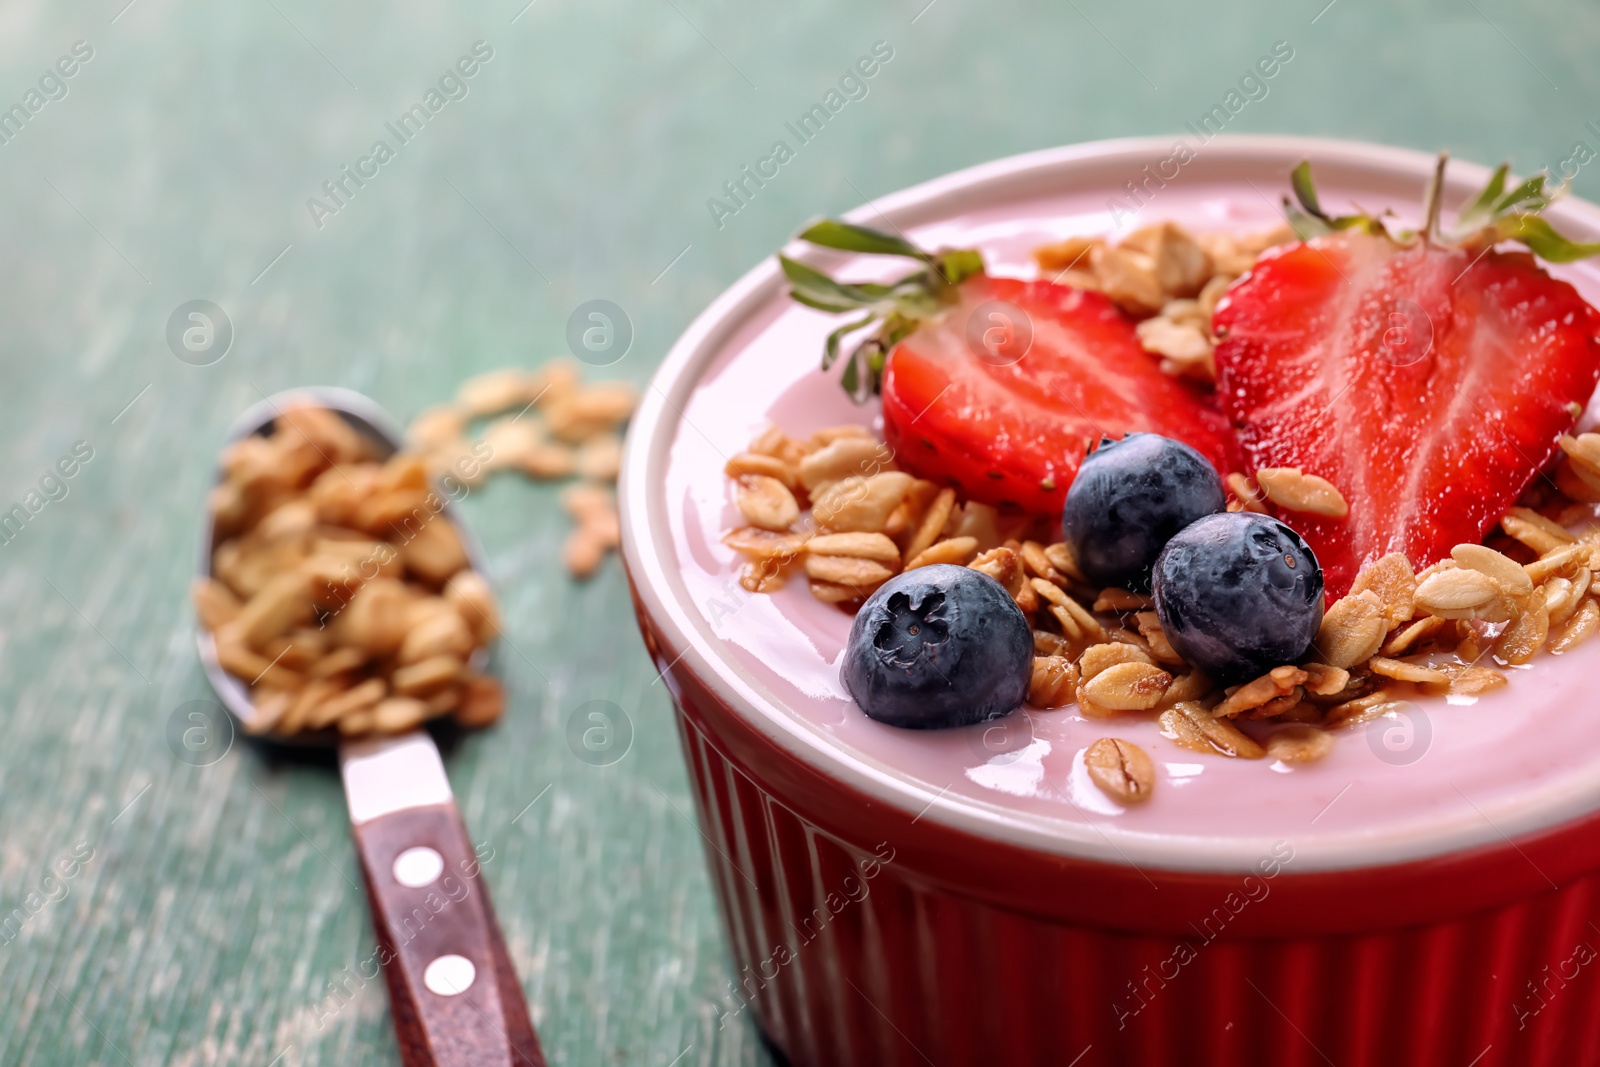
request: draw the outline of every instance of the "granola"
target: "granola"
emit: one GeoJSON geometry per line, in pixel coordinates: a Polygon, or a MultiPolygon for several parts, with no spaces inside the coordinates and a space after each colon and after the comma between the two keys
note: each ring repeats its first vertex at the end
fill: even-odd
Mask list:
{"type": "MultiPolygon", "coordinates": [[[[1215,755],[1303,764],[1326,756],[1336,731],[1383,714],[1408,696],[1444,693],[1475,696],[1507,683],[1499,667],[1525,664],[1542,651],[1560,654],[1600,630],[1600,602],[1591,586],[1593,566],[1600,566],[1600,532],[1578,537],[1547,515],[1573,503],[1569,497],[1509,511],[1501,527],[1525,556],[1520,560],[1486,545],[1465,545],[1419,574],[1402,553],[1390,553],[1361,569],[1349,594],[1329,605],[1305,663],[1283,665],[1248,683],[1224,689],[1183,661],[1167,640],[1148,595],[1087,584],[1066,544],[1050,538],[1051,524],[1022,515],[1008,515],[898,470],[891,451],[862,427],[834,427],[800,440],[771,427],[726,466],[743,523],[722,538],[746,560],[740,581],[750,592],[771,592],[795,577],[808,582],[812,596],[851,612],[894,574],[936,563],[963,564],[982,571],[1004,586],[1034,627],[1035,655],[1028,702],[1041,711],[1073,706],[1090,719],[1154,713],[1164,734],[1180,745],[1215,755]],[[1279,723],[1278,728],[1258,742],[1235,722],[1279,723]]],[[[1258,494],[1237,474],[1227,482],[1238,503],[1250,507],[1263,497],[1285,505],[1270,473],[1258,494]]],[[[1311,481],[1311,496],[1328,492],[1311,481]]]]}
{"type": "Polygon", "coordinates": [[[1084,756],[1086,769],[1092,782],[1107,795],[1124,804],[1134,804],[1149,799],[1155,784],[1154,766],[1148,755],[1137,744],[1118,738],[1100,738],[1087,747],[1084,756]]]}
{"type": "MultiPolygon", "coordinates": [[[[577,507],[564,499],[564,506],[575,522],[562,554],[569,572],[576,578],[589,578],[618,543],[618,520],[609,487],[616,482],[622,455],[621,430],[637,405],[637,389],[627,382],[583,383],[576,362],[557,358],[531,370],[508,368],[479,374],[460,385],[453,402],[426,409],[407,427],[408,442],[422,454],[430,475],[476,485],[492,472],[513,471],[543,482],[579,478],[571,488],[581,501],[577,507]],[[472,424],[487,420],[478,438],[473,441],[472,424]]],[[[782,496],[758,480],[777,477],[787,492],[795,475],[783,461],[754,448],[728,462],[728,473],[756,483],[750,491],[752,508],[767,516],[768,528],[784,529],[782,496]]]]}
{"type": "MultiPolygon", "coordinates": [[[[1252,265],[1263,250],[1293,238],[1293,232],[1285,225],[1252,235],[1194,234],[1169,220],[1136,230],[1114,245],[1100,238],[1071,237],[1034,250],[1034,258],[1044,276],[1079,288],[1100,291],[1130,315],[1143,319],[1136,328],[1143,349],[1161,357],[1161,368],[1171,375],[1214,381],[1216,374],[1213,356],[1212,312],[1229,284],[1252,265]]],[[[1600,492],[1600,473],[1596,473],[1596,487],[1600,492]]]]}
{"type": "Polygon", "coordinates": [[[245,725],[247,732],[280,736],[333,728],[348,736],[401,732],[448,713],[463,725],[485,726],[498,717],[505,701],[498,681],[477,672],[474,655],[495,639],[501,618],[488,582],[470,567],[461,539],[431,483],[423,457],[403,452],[380,463],[370,444],[337,415],[323,408],[303,407],[281,413],[270,431],[231,444],[222,457],[223,479],[209,498],[215,539],[210,576],[197,579],[192,590],[197,617],[213,638],[219,665],[250,688],[254,712],[245,725]]]}

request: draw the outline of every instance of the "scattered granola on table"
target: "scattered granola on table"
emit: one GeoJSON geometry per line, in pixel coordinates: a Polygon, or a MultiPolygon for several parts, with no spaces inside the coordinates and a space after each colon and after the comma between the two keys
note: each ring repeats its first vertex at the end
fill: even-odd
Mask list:
{"type": "Polygon", "coordinates": [[[511,368],[481,374],[463,383],[452,402],[424,410],[408,428],[408,440],[423,453],[430,472],[437,478],[453,478],[474,486],[497,471],[515,471],[537,481],[574,480],[564,503],[575,524],[563,555],[572,576],[587,579],[597,570],[606,553],[618,547],[617,519],[612,491],[621,463],[623,428],[638,402],[637,388],[626,382],[583,383],[578,363],[557,358],[531,370],[511,368]],[[476,437],[472,426],[486,420],[476,437]]]}

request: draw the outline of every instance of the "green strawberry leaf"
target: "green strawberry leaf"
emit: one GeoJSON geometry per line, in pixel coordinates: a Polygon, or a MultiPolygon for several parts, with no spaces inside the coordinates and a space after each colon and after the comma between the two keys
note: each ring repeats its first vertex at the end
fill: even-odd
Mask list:
{"type": "Polygon", "coordinates": [[[815,296],[808,292],[796,287],[791,287],[790,297],[800,304],[825,312],[836,313],[858,310],[862,305],[852,303],[844,304],[815,296]]]}
{"type": "Polygon", "coordinates": [[[869,339],[853,350],[847,362],[841,380],[841,385],[857,403],[864,403],[869,397],[878,393],[881,388],[882,374],[886,361],[886,351],[877,339],[869,339]]]}
{"type": "Polygon", "coordinates": [[[1290,178],[1291,188],[1306,214],[1325,222],[1329,218],[1321,207],[1314,183],[1309,160],[1304,160],[1293,169],[1290,178]]]}
{"type": "Polygon", "coordinates": [[[1524,244],[1539,257],[1551,263],[1569,263],[1600,253],[1600,242],[1577,242],[1563,236],[1543,217],[1530,213],[1516,213],[1500,219],[1483,232],[1492,235],[1493,240],[1516,240],[1524,244]]]}
{"type": "Polygon", "coordinates": [[[819,310],[839,312],[871,307],[888,292],[888,287],[876,286],[876,292],[865,286],[847,284],[838,282],[812,267],[780,255],[779,260],[784,273],[791,285],[791,296],[798,301],[819,310]]]}
{"type": "Polygon", "coordinates": [[[827,372],[836,361],[839,355],[840,344],[845,336],[871,324],[876,318],[875,314],[870,314],[853,323],[847,323],[831,332],[828,336],[825,343],[825,353],[820,367],[827,372]]]}
{"type": "Polygon", "coordinates": [[[975,249],[942,250],[936,254],[927,252],[898,237],[839,220],[824,220],[808,226],[799,237],[823,247],[866,254],[891,255],[917,259],[923,266],[890,284],[839,282],[813,267],[780,254],[778,258],[793,300],[805,306],[831,313],[865,311],[865,316],[834,329],[826,338],[821,366],[825,372],[838,362],[845,337],[875,325],[868,336],[849,353],[839,383],[859,403],[879,391],[889,351],[925,321],[939,314],[956,299],[956,289],[961,282],[985,271],[981,254],[975,249]]]}
{"type": "Polygon", "coordinates": [[[1332,232],[1332,228],[1322,220],[1296,207],[1288,197],[1284,197],[1282,203],[1285,216],[1291,227],[1301,240],[1310,240],[1332,232]]]}
{"type": "Polygon", "coordinates": [[[855,399],[860,396],[860,362],[856,352],[852,352],[851,357],[847,360],[841,380],[841,387],[855,399]]]}
{"type": "Polygon", "coordinates": [[[1285,197],[1284,202],[1285,214],[1296,234],[1304,240],[1342,230],[1353,229],[1372,234],[1382,234],[1386,232],[1378,219],[1365,214],[1342,216],[1330,216],[1322,208],[1315,188],[1309,160],[1305,160],[1295,167],[1290,176],[1291,188],[1300,205],[1298,210],[1285,197]]]}
{"type": "Polygon", "coordinates": [[[1449,237],[1454,243],[1467,246],[1491,245],[1503,241],[1519,241],[1540,258],[1552,263],[1566,263],[1600,254],[1600,242],[1574,241],[1559,233],[1550,222],[1537,214],[1568,192],[1568,183],[1549,184],[1548,173],[1541,172],[1523,181],[1507,193],[1505,187],[1509,173],[1509,164],[1502,164],[1494,173],[1485,189],[1462,211],[1449,237]]]}
{"type": "Polygon", "coordinates": [[[938,258],[939,271],[948,285],[957,285],[968,278],[984,273],[984,265],[981,253],[974,249],[945,251],[938,258]]]}
{"type": "Polygon", "coordinates": [[[848,222],[826,219],[813,224],[799,234],[799,238],[822,247],[867,254],[897,255],[927,261],[932,257],[902,238],[848,222]]]}
{"type": "Polygon", "coordinates": [[[1503,195],[1495,202],[1492,214],[1497,216],[1513,210],[1523,210],[1538,211],[1547,206],[1554,198],[1546,193],[1545,187],[1546,175],[1541,173],[1526,180],[1509,193],[1503,195]]]}
{"type": "Polygon", "coordinates": [[[1461,214],[1461,220],[1478,213],[1492,214],[1494,203],[1502,197],[1510,170],[1510,163],[1502,163],[1493,173],[1489,181],[1479,195],[1461,214]]]}
{"type": "Polygon", "coordinates": [[[1494,214],[1494,205],[1503,195],[1510,168],[1509,163],[1504,163],[1495,170],[1485,187],[1476,198],[1462,209],[1457,218],[1456,224],[1451,233],[1460,234],[1475,231],[1490,221],[1494,214]]]}

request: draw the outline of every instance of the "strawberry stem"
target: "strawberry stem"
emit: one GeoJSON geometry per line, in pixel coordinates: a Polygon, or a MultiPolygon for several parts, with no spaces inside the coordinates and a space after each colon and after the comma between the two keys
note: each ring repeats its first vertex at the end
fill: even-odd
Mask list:
{"type": "Polygon", "coordinates": [[[1447,151],[1441,151],[1438,157],[1433,174],[1428,184],[1425,199],[1425,221],[1421,235],[1424,243],[1435,243],[1441,238],[1440,223],[1445,172],[1448,164],[1449,155],[1447,151]]]}

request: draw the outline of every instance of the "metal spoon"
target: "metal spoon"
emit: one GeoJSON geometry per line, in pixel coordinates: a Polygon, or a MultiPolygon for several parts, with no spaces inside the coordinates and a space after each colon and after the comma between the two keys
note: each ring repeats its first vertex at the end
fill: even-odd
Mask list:
{"type": "MultiPolygon", "coordinates": [[[[352,824],[352,832],[361,860],[402,1061],[408,1067],[545,1067],[545,1061],[470,841],[456,807],[437,746],[430,734],[420,729],[396,736],[366,740],[342,740],[331,730],[267,743],[337,748],[352,824]]],[[[272,432],[275,418],[293,407],[315,406],[332,410],[371,442],[381,458],[396,452],[402,437],[378,404],[351,390],[317,387],[281,393],[251,407],[232,425],[227,442],[272,432]]],[[[199,654],[214,690],[241,729],[254,711],[248,686],[221,668],[211,632],[199,627],[199,654]]],[[[472,568],[483,574],[478,547],[458,515],[447,504],[442,513],[457,529],[472,568]]],[[[208,516],[201,535],[199,574],[211,577],[214,531],[208,516]]],[[[481,666],[487,651],[479,650],[473,665],[481,666]]]]}

